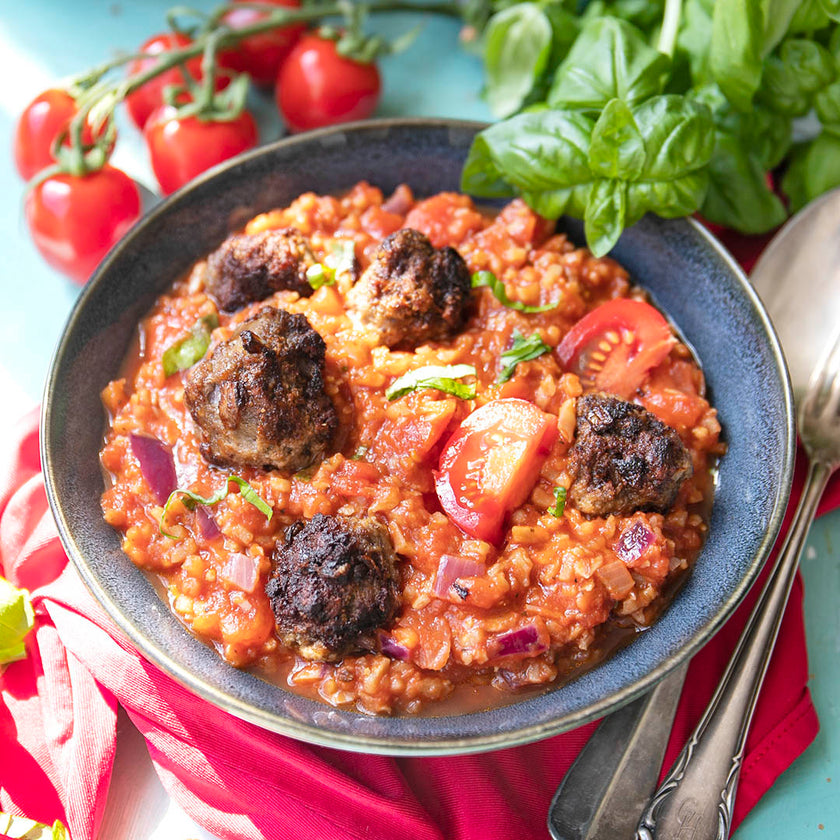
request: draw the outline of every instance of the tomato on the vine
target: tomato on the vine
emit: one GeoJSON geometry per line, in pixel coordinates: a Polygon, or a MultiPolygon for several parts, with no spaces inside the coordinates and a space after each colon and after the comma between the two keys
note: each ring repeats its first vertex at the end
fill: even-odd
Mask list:
{"type": "Polygon", "coordinates": [[[578,374],[584,387],[606,391],[626,399],[641,385],[648,373],[668,356],[675,339],[666,320],[653,306],[638,300],[618,298],[608,301],[595,308],[574,325],[557,347],[557,355],[565,369],[578,374]]]}
{"type": "MultiPolygon", "coordinates": [[[[185,86],[186,82],[183,71],[178,67],[173,67],[154,77],[128,96],[125,101],[130,115],[135,124],[142,129],[151,113],[157,108],[164,104],[164,89],[168,86],[185,86]]],[[[169,32],[153,36],[142,45],[140,52],[149,54],[149,58],[136,59],[129,64],[127,70],[129,76],[137,76],[151,68],[160,54],[185,47],[193,43],[189,37],[179,32],[169,32]]],[[[201,65],[203,58],[199,55],[186,61],[185,65],[190,75],[198,82],[202,78],[201,65]]],[[[220,76],[215,79],[216,90],[221,90],[229,83],[227,78],[220,76]]]]}
{"type": "Polygon", "coordinates": [[[368,117],[376,110],[381,90],[381,79],[377,66],[373,63],[364,64],[338,55],[335,41],[310,34],[302,37],[282,65],[278,77],[275,95],[278,107],[288,127],[293,131],[300,131],[368,117]]]}
{"type": "MultiPolygon", "coordinates": [[[[61,89],[50,89],[38,95],[24,110],[17,123],[14,141],[14,157],[17,170],[24,180],[30,180],[39,172],[56,162],[51,152],[55,139],[68,128],[70,122],[78,110],[75,99],[68,91],[61,89]]],[[[94,133],[89,123],[83,129],[83,142],[88,145],[94,142],[94,133]]]]}
{"type": "Polygon", "coordinates": [[[204,171],[238,154],[254,147],[258,140],[257,125],[250,113],[244,109],[235,119],[223,121],[203,120],[195,116],[179,117],[176,107],[164,106],[151,113],[144,129],[144,136],[149,149],[152,167],[159,184],[165,194],[171,193],[204,171]]]}
{"type": "Polygon", "coordinates": [[[51,176],[35,186],[26,196],[25,215],[31,235],[39,252],[50,265],[81,284],[86,281],[108,251],[128,230],[140,216],[141,202],[137,186],[124,172],[106,164],[102,169],[83,176],[76,176],[64,173],[51,176]]]}
{"type": "MultiPolygon", "coordinates": [[[[247,73],[256,84],[264,86],[273,85],[281,65],[307,27],[303,22],[273,29],[244,38],[234,47],[221,51],[218,56],[220,65],[238,73],[247,73]]],[[[252,8],[243,7],[232,10],[224,16],[223,21],[229,27],[235,30],[258,22],[266,17],[268,13],[252,8]]],[[[262,0],[267,4],[281,8],[298,9],[301,5],[300,0],[262,0]]],[[[250,0],[233,0],[234,3],[246,3],[250,0]]]]}
{"type": "Polygon", "coordinates": [[[488,402],[467,417],[445,445],[440,460],[440,468],[436,475],[436,491],[443,510],[464,532],[481,540],[496,543],[501,539],[505,517],[527,499],[537,481],[540,470],[558,435],[557,418],[524,399],[505,398],[488,402]]]}

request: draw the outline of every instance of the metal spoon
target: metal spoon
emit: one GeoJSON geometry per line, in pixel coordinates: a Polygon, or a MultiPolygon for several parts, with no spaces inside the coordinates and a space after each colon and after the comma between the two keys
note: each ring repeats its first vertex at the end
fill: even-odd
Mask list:
{"type": "Polygon", "coordinates": [[[643,813],[637,833],[638,840],[713,840],[727,840],[730,831],[733,805],[750,722],[778,632],[804,541],[827,481],[840,464],[840,297],[836,275],[840,272],[840,191],[834,191],[801,211],[779,232],[754,269],[752,280],[776,326],[790,366],[798,412],[799,435],[811,462],[803,493],[784,544],[713,699],[677,761],[643,813]]]}

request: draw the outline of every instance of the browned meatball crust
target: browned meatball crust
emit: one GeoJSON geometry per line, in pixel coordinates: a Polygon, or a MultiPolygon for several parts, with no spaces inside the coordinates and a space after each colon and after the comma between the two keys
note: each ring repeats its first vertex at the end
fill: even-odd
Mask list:
{"type": "Polygon", "coordinates": [[[206,289],[224,311],[235,311],[252,302],[263,300],[279,290],[294,291],[305,297],[311,295],[313,290],[306,277],[306,270],[316,262],[304,236],[293,227],[279,230],[268,230],[253,235],[237,234],[229,237],[207,260],[206,289]]]}
{"type": "Polygon", "coordinates": [[[587,515],[629,514],[638,510],[665,512],[673,505],[681,485],[693,472],[691,457],[674,429],[664,424],[642,407],[603,394],[595,393],[580,397],[577,402],[576,439],[570,450],[570,469],[574,479],[568,491],[568,503],[587,515]]]}
{"type": "Polygon", "coordinates": [[[308,659],[333,661],[354,652],[377,649],[377,629],[389,627],[397,616],[400,600],[394,551],[386,528],[373,518],[358,519],[318,514],[310,520],[296,522],[287,529],[284,542],[275,549],[272,558],[272,569],[266,588],[275,617],[277,634],[283,644],[297,649],[301,656],[308,659]]]}
{"type": "Polygon", "coordinates": [[[379,342],[389,347],[412,348],[426,342],[450,338],[462,328],[467,318],[471,292],[470,273],[462,257],[454,248],[435,249],[425,235],[413,229],[401,229],[386,238],[377,249],[372,262],[348,294],[347,301],[362,322],[378,331],[379,342]]]}
{"type": "Polygon", "coordinates": [[[185,391],[186,404],[200,431],[200,449],[206,459],[214,464],[298,471],[322,459],[330,447],[338,425],[336,410],[324,387],[325,343],[304,316],[265,306],[255,317],[241,324],[229,340],[218,345],[212,353],[191,369],[185,391]]]}

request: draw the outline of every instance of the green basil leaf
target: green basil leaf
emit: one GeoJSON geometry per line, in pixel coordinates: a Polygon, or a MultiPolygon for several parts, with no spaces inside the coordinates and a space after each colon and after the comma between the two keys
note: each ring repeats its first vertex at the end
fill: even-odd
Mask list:
{"type": "Polygon", "coordinates": [[[595,183],[590,193],[584,217],[584,231],[589,249],[597,258],[606,255],[616,243],[625,225],[627,198],[627,182],[615,179],[603,179],[595,183]]]}
{"type": "Polygon", "coordinates": [[[327,258],[327,265],[334,270],[335,278],[342,274],[353,274],[356,265],[355,246],[354,240],[350,239],[339,239],[334,241],[330,254],[327,258]]]}
{"type": "Polygon", "coordinates": [[[472,143],[461,176],[461,190],[472,195],[490,198],[510,198],[516,194],[514,189],[505,181],[490,152],[489,146],[483,133],[478,133],[472,143]]]}
{"type": "Polygon", "coordinates": [[[714,150],[715,134],[711,113],[707,107],[682,96],[666,95],[653,98],[633,109],[634,118],[643,137],[647,154],[643,169],[628,187],[625,225],[631,225],[649,211],[668,219],[687,215],[698,209],[703,200],[708,183],[706,168],[714,150]]]}
{"type": "Polygon", "coordinates": [[[709,187],[700,213],[710,221],[750,234],[763,233],[776,227],[786,219],[787,213],[780,199],[767,186],[765,169],[760,162],[738,138],[723,132],[718,132],[714,155],[709,165],[709,187]]]}
{"type": "Polygon", "coordinates": [[[788,28],[788,34],[792,35],[812,33],[829,25],[830,20],[823,7],[821,0],[803,0],[793,17],[788,28]]]}
{"type": "Polygon", "coordinates": [[[529,93],[547,65],[553,42],[552,25],[537,3],[526,2],[497,13],[490,20],[485,33],[486,43],[484,60],[486,79],[485,97],[492,113],[498,118],[507,117],[520,109],[529,93]]]}
{"type": "Polygon", "coordinates": [[[745,112],[749,110],[753,97],[761,82],[764,34],[764,18],[760,0],[716,0],[712,17],[712,34],[709,57],[711,75],[734,107],[745,112]]]}
{"type": "Polygon", "coordinates": [[[69,840],[69,835],[63,823],[58,819],[50,826],[28,818],[6,813],[0,813],[0,835],[11,840],[25,840],[36,837],[42,840],[69,840]]]}
{"type": "Polygon", "coordinates": [[[551,303],[540,305],[528,305],[518,301],[511,300],[508,296],[503,281],[499,280],[493,272],[484,270],[474,273],[471,278],[472,288],[489,288],[498,301],[507,307],[524,313],[531,314],[549,311],[555,309],[560,303],[551,303]]]}
{"type": "Polygon", "coordinates": [[[834,22],[840,22],[840,0],[820,0],[820,5],[824,13],[834,22]]]}
{"type": "Polygon", "coordinates": [[[549,105],[569,108],[599,111],[612,99],[623,99],[629,106],[661,92],[671,66],[668,57],[651,48],[640,31],[625,21],[615,18],[603,17],[593,19],[586,24],[556,74],[548,98],[549,105]]]}
{"type": "Polygon", "coordinates": [[[533,210],[545,218],[554,219],[566,214],[579,218],[583,218],[592,183],[586,183],[571,188],[560,190],[551,190],[540,192],[523,192],[522,197],[533,210]]]}
{"type": "Polygon", "coordinates": [[[832,55],[826,48],[815,42],[803,39],[789,39],[782,45],[779,56],[772,56],[766,61],[758,100],[776,112],[794,117],[805,115],[811,107],[814,95],[836,79],[835,63],[832,55]]]}
{"type": "Polygon", "coordinates": [[[588,163],[589,144],[594,122],[580,113],[550,110],[537,113],[522,114],[491,126],[480,133],[473,144],[474,149],[479,137],[485,148],[479,153],[488,155],[506,181],[523,192],[533,193],[551,190],[561,190],[591,183],[592,177],[588,163]]]}
{"type": "Polygon", "coordinates": [[[823,126],[831,130],[835,133],[840,132],[840,82],[835,82],[825,88],[816,95],[814,99],[814,106],[818,117],[823,126]]]}
{"type": "Polygon", "coordinates": [[[613,99],[606,105],[594,127],[589,152],[589,167],[593,173],[604,178],[618,178],[631,179],[637,175],[644,165],[646,158],[645,144],[628,104],[619,99],[613,99]]]}
{"type": "Polygon", "coordinates": [[[561,485],[553,489],[555,504],[548,508],[548,513],[556,517],[560,517],[563,515],[565,507],[567,493],[567,489],[561,485]]]}
{"type": "Polygon", "coordinates": [[[535,359],[544,354],[548,353],[552,350],[542,339],[537,332],[526,339],[519,330],[513,330],[513,343],[511,347],[500,355],[502,367],[496,381],[499,384],[509,381],[513,376],[517,366],[521,362],[535,359]]]}
{"type": "Polygon", "coordinates": [[[191,367],[203,358],[210,344],[212,330],[219,326],[219,320],[217,315],[213,313],[202,317],[195,323],[189,334],[179,339],[165,350],[162,357],[162,363],[165,376],[170,376],[178,371],[187,369],[191,367]]]}
{"type": "Polygon", "coordinates": [[[416,390],[433,389],[448,393],[463,399],[473,399],[476,395],[476,385],[457,382],[460,378],[476,375],[476,369],[473,365],[460,364],[449,366],[426,366],[410,371],[397,379],[386,389],[385,395],[388,400],[392,401],[416,390]]]}
{"type": "Polygon", "coordinates": [[[161,534],[170,539],[179,539],[163,529],[170,508],[175,499],[182,498],[185,506],[191,510],[197,505],[212,506],[226,498],[229,492],[229,483],[233,482],[239,486],[242,497],[266,516],[267,521],[272,520],[273,510],[248,482],[240,477],[230,473],[226,478],[222,487],[209,497],[204,497],[187,489],[177,488],[171,492],[164,505],[160,521],[159,529],[161,534]]]}
{"type": "Polygon", "coordinates": [[[306,278],[312,288],[316,290],[324,286],[330,286],[335,285],[336,279],[336,273],[334,269],[321,263],[317,263],[306,269],[306,278]]]}
{"type": "Polygon", "coordinates": [[[677,38],[677,48],[687,56],[690,65],[692,80],[695,85],[711,79],[711,71],[709,65],[709,47],[712,35],[712,18],[711,14],[700,0],[686,0],[682,14],[681,24],[677,38]]]}
{"type": "Polygon", "coordinates": [[[840,138],[829,132],[824,132],[811,142],[802,144],[795,148],[791,156],[791,163],[782,181],[782,187],[789,199],[791,212],[795,212],[819,195],[840,185],[840,138]]]}
{"type": "Polygon", "coordinates": [[[802,0],[761,0],[764,25],[762,52],[764,56],[769,55],[772,51],[783,39],[787,33],[789,26],[801,4],[802,0]]]}
{"type": "Polygon", "coordinates": [[[34,626],[34,613],[29,595],[26,590],[17,588],[4,578],[0,576],[0,666],[25,658],[26,654],[24,640],[34,626]]]}

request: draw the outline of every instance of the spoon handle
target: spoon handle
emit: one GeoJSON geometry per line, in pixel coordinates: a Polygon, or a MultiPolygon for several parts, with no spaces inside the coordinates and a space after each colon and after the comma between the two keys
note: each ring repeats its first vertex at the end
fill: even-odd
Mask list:
{"type": "Polygon", "coordinates": [[[818,462],[811,464],[805,486],[790,529],[770,577],[764,587],[725,673],[709,706],[668,775],[649,802],[637,829],[637,840],[726,840],[731,829],[732,811],[748,729],[776,638],[798,564],[799,557],[819,500],[832,471],[830,466],[818,462]]]}
{"type": "Polygon", "coordinates": [[[548,828],[553,840],[613,840],[632,837],[641,811],[656,785],[688,667],[687,661],[673,671],[647,694],[606,717],[583,748],[558,787],[548,812],[548,828]]]}

